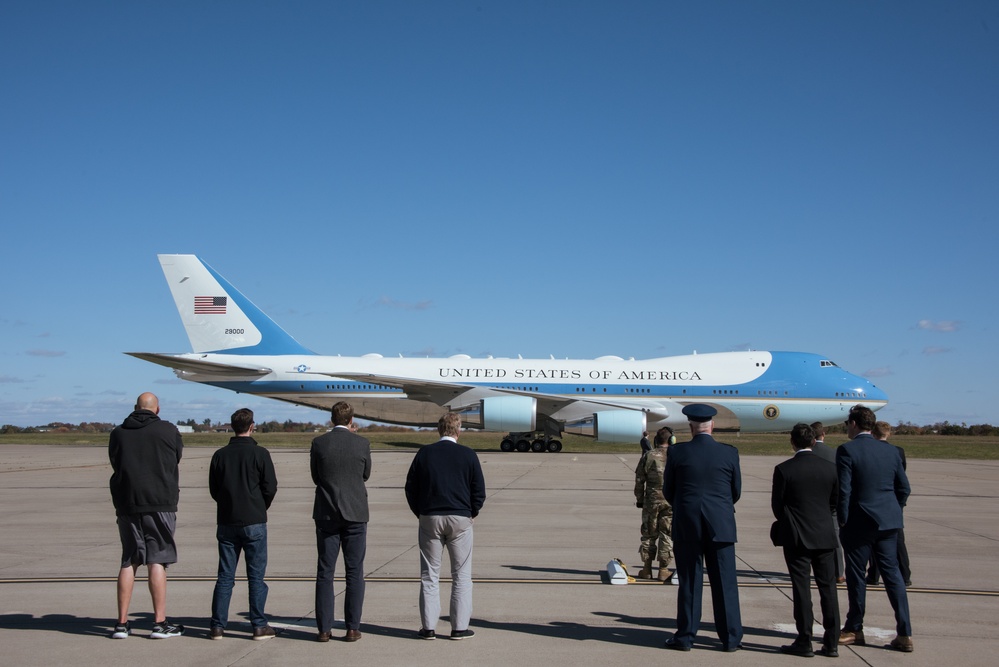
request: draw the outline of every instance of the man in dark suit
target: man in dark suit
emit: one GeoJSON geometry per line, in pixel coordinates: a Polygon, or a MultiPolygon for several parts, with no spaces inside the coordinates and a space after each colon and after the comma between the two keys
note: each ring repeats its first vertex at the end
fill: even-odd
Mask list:
{"type": "Polygon", "coordinates": [[[365,588],[363,567],[366,550],[366,531],[369,513],[365,482],[371,473],[371,458],[369,441],[353,432],[353,408],[345,402],[337,402],[331,411],[334,428],[329,432],[313,440],[310,453],[311,474],[316,487],[313,515],[316,525],[318,557],[316,588],[316,620],[318,628],[317,641],[326,642],[330,640],[334,613],[334,594],[333,583],[335,563],[342,546],[344,557],[345,578],[344,617],[347,630],[344,640],[350,642],[357,641],[362,636],[359,630],[365,588]]]}
{"type": "Polygon", "coordinates": [[[873,552],[884,580],[885,588],[896,619],[897,636],[889,645],[893,650],[913,652],[908,600],[897,558],[897,532],[902,526],[902,511],[910,492],[910,486],[896,448],[873,437],[871,432],[876,422],[873,411],[861,404],[851,408],[846,424],[848,434],[852,439],[838,448],[836,460],[839,482],[838,514],[841,527],[840,537],[845,551],[849,607],[839,642],[844,645],[864,645],[863,623],[866,600],[865,568],[873,552]]]}
{"type": "MultiPolygon", "coordinates": [[[[822,422],[815,422],[810,425],[815,437],[815,443],[812,449],[814,454],[831,463],[835,464],[835,450],[824,443],[826,430],[822,422]]],[[[839,520],[834,506],[832,514],[832,522],[836,536],[835,565],[836,583],[845,583],[845,561],[844,552],[839,539],[839,520]]]]}
{"type": "Polygon", "coordinates": [[[726,652],[739,650],[743,638],[735,566],[736,524],[733,509],[741,494],[741,476],[738,452],[735,447],[715,441],[712,436],[715,408],[703,403],[684,406],[683,413],[688,417],[692,440],[670,447],[664,477],[663,495],[673,508],[672,534],[679,586],[677,601],[677,631],[664,645],[669,649],[689,651],[698,630],[701,613],[703,570],[706,566],[709,579],[716,631],[726,652]]]}
{"type": "MultiPolygon", "coordinates": [[[[911,586],[911,572],[910,563],[904,536],[904,528],[900,528],[897,537],[898,541],[897,549],[899,569],[906,587],[911,586]]],[[[891,436],[892,430],[889,423],[882,421],[877,421],[871,434],[878,440],[887,442],[891,436]]],[[[878,585],[880,578],[876,559],[872,558],[869,564],[866,579],[867,585],[878,585]]],[[[904,449],[895,445],[901,459],[903,470],[907,470],[907,462],[904,449]]]]}
{"type": "Polygon", "coordinates": [[[839,615],[834,557],[837,543],[836,531],[830,520],[838,498],[838,479],[835,465],[813,453],[814,439],[812,427],[800,422],[791,430],[791,442],[796,452],[792,458],[776,466],[774,470],[771,500],[772,511],[778,523],[777,531],[792,584],[794,617],[798,634],[794,643],[780,647],[780,652],[805,657],[814,656],[812,644],[813,611],[810,595],[810,576],[813,571],[819,592],[824,632],[820,654],[829,657],[838,657],[839,615]]]}

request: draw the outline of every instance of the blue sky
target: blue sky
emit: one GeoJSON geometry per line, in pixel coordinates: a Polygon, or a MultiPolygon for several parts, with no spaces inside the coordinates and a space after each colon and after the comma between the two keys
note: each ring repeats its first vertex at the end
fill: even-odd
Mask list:
{"type": "Polygon", "coordinates": [[[164,418],[223,421],[244,403],[265,419],[324,420],[324,413],[181,382],[169,370],[123,355],[126,351],[184,352],[190,349],[155,254],[198,253],[308,348],[328,354],[650,357],[751,348],[816,352],[874,380],[892,400],[880,415],[890,421],[999,423],[995,249],[999,235],[999,9],[995,2],[557,2],[13,2],[0,3],[0,207],[4,244],[0,361],[0,424],[122,420],[142,390],[160,394],[164,418]]]}

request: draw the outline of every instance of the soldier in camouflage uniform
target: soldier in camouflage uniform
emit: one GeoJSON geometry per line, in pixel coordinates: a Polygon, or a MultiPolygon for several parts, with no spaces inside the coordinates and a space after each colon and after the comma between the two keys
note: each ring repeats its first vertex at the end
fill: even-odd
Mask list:
{"type": "Polygon", "coordinates": [[[652,562],[658,554],[659,566],[658,581],[667,582],[673,574],[668,568],[673,558],[671,537],[672,509],[662,494],[663,480],[667,457],[667,446],[676,442],[673,432],[669,427],[663,427],[657,433],[654,440],[655,447],[641,457],[635,473],[636,479],[635,488],[636,506],[642,509],[641,542],[639,553],[643,562],[643,568],[637,576],[641,579],[652,579],[652,562]]]}

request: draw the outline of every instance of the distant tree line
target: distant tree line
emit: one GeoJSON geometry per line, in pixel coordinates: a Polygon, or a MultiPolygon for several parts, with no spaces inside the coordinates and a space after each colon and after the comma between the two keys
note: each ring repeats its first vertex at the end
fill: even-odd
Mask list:
{"type": "MultiPolygon", "coordinates": [[[[0,427],[0,434],[61,433],[110,433],[118,424],[91,422],[83,422],[79,424],[53,422],[45,425],[24,427],[6,424],[0,427]]],[[[322,423],[287,421],[281,422],[273,420],[256,424],[256,431],[262,433],[297,433],[324,432],[333,427],[329,421],[322,423]]],[[[213,422],[209,419],[199,421],[188,419],[175,422],[179,426],[188,426],[196,433],[224,432],[232,430],[228,423],[213,422]]],[[[403,432],[415,430],[407,427],[371,424],[358,429],[363,432],[403,432]]]]}

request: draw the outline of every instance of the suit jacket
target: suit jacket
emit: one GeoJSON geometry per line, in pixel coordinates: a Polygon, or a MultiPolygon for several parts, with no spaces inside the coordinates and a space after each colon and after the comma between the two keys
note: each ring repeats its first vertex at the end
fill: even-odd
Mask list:
{"type": "Polygon", "coordinates": [[[835,465],[807,449],[798,452],[790,459],[776,466],[774,470],[771,499],[772,511],[786,537],[784,544],[793,548],[814,550],[835,549],[838,544],[836,530],[831,519],[838,497],[838,479],[835,465]]]}
{"type": "Polygon", "coordinates": [[[889,443],[878,440],[868,433],[861,433],[854,439],[840,446],[837,451],[836,460],[839,482],[838,516],[841,525],[849,525],[852,520],[860,520],[864,514],[877,525],[879,531],[902,528],[902,511],[911,489],[897,448],[889,443]]]}
{"type": "Polygon", "coordinates": [[[816,441],[811,451],[820,458],[829,462],[835,464],[835,450],[821,441],[816,441]]]}
{"type": "Polygon", "coordinates": [[[316,486],[313,519],[338,521],[365,522],[369,521],[369,512],[366,488],[364,482],[370,477],[371,468],[370,441],[345,428],[337,427],[331,431],[313,440],[310,453],[310,463],[312,478],[316,486]]]}
{"type": "Polygon", "coordinates": [[[741,475],[738,452],[734,446],[718,442],[709,434],[699,434],[690,441],[674,445],[669,448],[664,476],[663,495],[673,508],[672,538],[674,542],[700,542],[709,541],[731,543],[737,542],[734,504],[739,500],[741,493],[741,475]]]}

